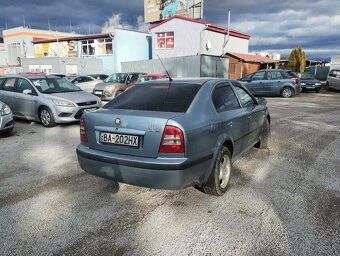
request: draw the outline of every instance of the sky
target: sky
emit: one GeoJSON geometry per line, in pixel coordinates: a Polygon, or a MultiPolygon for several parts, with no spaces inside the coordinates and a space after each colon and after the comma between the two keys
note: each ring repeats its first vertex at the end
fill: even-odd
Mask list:
{"type": "MultiPolygon", "coordinates": [[[[277,52],[287,57],[292,49],[299,46],[305,50],[307,57],[312,58],[326,59],[335,55],[340,55],[340,0],[208,0],[204,0],[204,19],[212,23],[226,26],[228,9],[231,9],[231,19],[230,28],[251,35],[249,52],[262,51],[277,52]]],[[[54,1],[14,0],[0,0],[0,31],[6,28],[10,28],[25,25],[31,28],[48,29],[50,24],[51,30],[67,32],[71,30],[77,33],[85,34],[105,32],[113,26],[146,31],[149,25],[144,23],[144,0],[127,0],[123,1],[113,0],[58,0],[54,1]]]]}

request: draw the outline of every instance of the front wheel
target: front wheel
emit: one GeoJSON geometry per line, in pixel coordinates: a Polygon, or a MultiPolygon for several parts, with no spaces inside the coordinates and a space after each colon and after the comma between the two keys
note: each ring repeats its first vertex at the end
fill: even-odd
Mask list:
{"type": "Polygon", "coordinates": [[[223,195],[226,191],[229,183],[232,169],[231,159],[231,155],[229,150],[226,146],[222,146],[216,158],[213,171],[212,172],[207,183],[203,185],[203,189],[205,193],[212,195],[219,196],[223,195]]]}
{"type": "Polygon", "coordinates": [[[42,123],[44,127],[52,127],[56,126],[56,122],[55,121],[52,113],[50,109],[46,107],[42,107],[39,112],[39,115],[41,122],[42,123]]]}
{"type": "Polygon", "coordinates": [[[293,90],[291,88],[287,87],[283,88],[283,89],[281,93],[281,96],[285,98],[289,98],[293,96],[293,90]]]}

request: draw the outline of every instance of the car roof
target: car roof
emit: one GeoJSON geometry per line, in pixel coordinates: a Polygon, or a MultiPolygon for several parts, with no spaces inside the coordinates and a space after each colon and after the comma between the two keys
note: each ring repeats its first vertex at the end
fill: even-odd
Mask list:
{"type": "Polygon", "coordinates": [[[56,78],[60,79],[60,77],[52,75],[42,74],[9,74],[4,76],[6,78],[20,78],[35,79],[39,79],[52,78],[56,78]]]}
{"type": "MultiPolygon", "coordinates": [[[[235,80],[231,80],[224,78],[213,78],[207,77],[209,78],[173,78],[173,80],[171,83],[181,84],[180,83],[186,84],[190,83],[197,84],[203,84],[209,81],[213,81],[217,82],[221,81],[222,82],[227,82],[231,81],[234,82],[234,81],[235,80]]],[[[161,83],[168,84],[170,80],[166,79],[161,79],[163,80],[153,80],[145,82],[147,83],[161,83]]],[[[239,81],[235,81],[236,82],[238,82],[239,81]]]]}

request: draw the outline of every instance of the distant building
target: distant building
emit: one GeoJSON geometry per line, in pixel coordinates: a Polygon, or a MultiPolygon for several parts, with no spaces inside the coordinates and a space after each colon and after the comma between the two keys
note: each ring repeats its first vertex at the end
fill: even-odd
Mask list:
{"type": "MultiPolygon", "coordinates": [[[[151,34],[136,31],[121,29],[115,29],[113,33],[98,34],[90,35],[83,35],[67,37],[57,39],[39,40],[35,40],[33,41],[35,52],[35,56],[38,60],[25,60],[33,65],[38,65],[37,63],[52,65],[53,72],[64,72],[63,70],[55,71],[55,69],[49,60],[50,57],[55,57],[66,58],[68,62],[75,62],[71,65],[79,65],[75,63],[83,63],[83,65],[91,65],[91,59],[100,59],[102,64],[101,71],[95,71],[109,74],[121,71],[121,62],[127,61],[146,60],[151,58],[151,34]],[[81,62],[75,60],[75,58],[81,59],[81,62]]],[[[79,73],[80,70],[88,70],[86,69],[77,68],[77,72],[68,72],[66,68],[66,73],[79,73]]]]}
{"type": "Polygon", "coordinates": [[[34,29],[23,27],[18,27],[10,29],[4,30],[3,29],[4,48],[6,53],[4,61],[6,66],[20,66],[22,58],[35,58],[35,53],[34,46],[32,42],[37,40],[50,39],[55,39],[65,37],[73,36],[78,35],[73,33],[67,33],[55,31],[44,30],[34,29]]]}

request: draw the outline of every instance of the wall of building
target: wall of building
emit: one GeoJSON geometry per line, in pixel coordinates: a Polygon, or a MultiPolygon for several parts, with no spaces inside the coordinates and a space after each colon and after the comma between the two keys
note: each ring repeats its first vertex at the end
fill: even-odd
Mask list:
{"type": "Polygon", "coordinates": [[[221,33],[214,32],[212,31],[206,30],[202,32],[202,36],[201,45],[200,44],[201,49],[200,50],[201,54],[207,54],[216,56],[220,56],[225,54],[227,52],[234,52],[238,53],[247,54],[249,49],[249,40],[233,36],[229,36],[229,40],[224,48],[223,47],[225,41],[228,37],[225,35],[221,33]],[[206,46],[209,45],[210,49],[206,46]]]}
{"type": "Polygon", "coordinates": [[[0,43],[0,67],[4,66],[6,63],[6,54],[5,47],[3,43],[0,43]]]}
{"type": "Polygon", "coordinates": [[[260,68],[260,64],[254,63],[244,63],[235,58],[229,57],[229,78],[233,80],[237,80],[243,77],[248,74],[258,71],[260,68]]]}
{"type": "Polygon", "coordinates": [[[200,54],[200,33],[206,26],[203,24],[196,23],[180,19],[173,19],[151,30],[153,39],[152,45],[153,53],[153,59],[157,59],[157,53],[161,59],[166,58],[184,56],[190,56],[200,54]],[[174,48],[168,49],[158,49],[156,33],[162,33],[165,32],[174,32],[174,48]]]}
{"type": "Polygon", "coordinates": [[[78,35],[71,33],[66,33],[54,31],[42,30],[20,27],[4,30],[3,31],[3,36],[5,48],[6,52],[7,52],[6,57],[6,62],[10,65],[19,65],[18,57],[21,59],[26,57],[29,58],[35,58],[35,53],[34,46],[32,42],[34,38],[47,39],[59,38],[73,36],[78,35]]]}
{"type": "Polygon", "coordinates": [[[249,47],[249,40],[233,36],[230,36],[227,45],[223,48],[224,43],[226,38],[224,34],[206,30],[206,25],[185,20],[179,19],[173,19],[152,29],[151,30],[153,38],[153,59],[157,59],[157,54],[162,58],[185,56],[190,56],[200,54],[205,54],[215,56],[220,56],[227,52],[248,53],[249,47]],[[159,49],[156,33],[165,33],[168,32],[174,32],[174,47],[170,49],[159,49]]]}
{"type": "Polygon", "coordinates": [[[101,59],[89,58],[70,58],[64,57],[66,58],[56,57],[51,57],[49,58],[29,58],[23,59],[22,65],[23,67],[23,72],[27,72],[38,71],[49,73],[61,73],[70,75],[73,74],[77,74],[81,75],[84,74],[103,73],[103,64],[101,59]]]}
{"type": "MultiPolygon", "coordinates": [[[[128,61],[147,60],[151,57],[149,56],[150,46],[150,39],[151,35],[147,33],[138,32],[134,31],[119,29],[115,29],[114,46],[114,57],[115,55],[114,64],[114,68],[113,72],[121,72],[121,63],[128,61]]],[[[140,69],[135,71],[141,71],[140,69]]]]}

